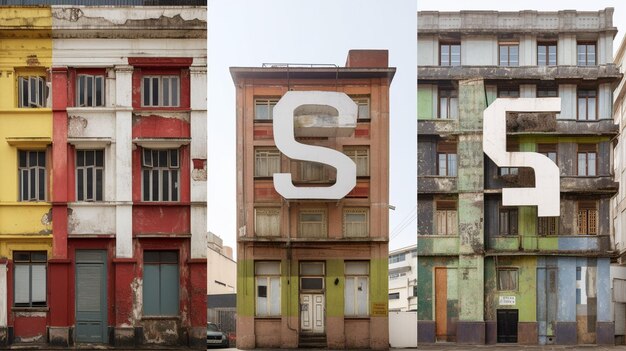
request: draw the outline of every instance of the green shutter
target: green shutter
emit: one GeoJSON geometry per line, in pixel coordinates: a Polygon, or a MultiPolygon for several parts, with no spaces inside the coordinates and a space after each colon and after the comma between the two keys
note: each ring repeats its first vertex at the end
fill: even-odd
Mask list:
{"type": "Polygon", "coordinates": [[[170,264],[162,264],[160,272],[160,287],[161,293],[160,307],[161,315],[177,315],[179,310],[179,298],[178,296],[180,283],[179,280],[178,265],[170,264]]]}
{"type": "Polygon", "coordinates": [[[143,315],[160,315],[160,293],[159,282],[160,278],[159,273],[159,264],[144,264],[143,291],[143,315]]]}

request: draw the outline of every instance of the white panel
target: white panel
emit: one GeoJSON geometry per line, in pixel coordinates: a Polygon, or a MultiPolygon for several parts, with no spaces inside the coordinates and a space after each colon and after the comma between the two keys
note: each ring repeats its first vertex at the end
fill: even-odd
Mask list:
{"type": "Polygon", "coordinates": [[[255,294],[256,298],[256,315],[260,316],[267,315],[268,311],[268,297],[262,297],[258,296],[259,287],[265,287],[267,292],[269,293],[269,288],[267,282],[267,277],[256,277],[256,290],[255,294]]]}
{"type": "Polygon", "coordinates": [[[280,277],[276,276],[270,278],[269,298],[270,308],[270,315],[280,315],[281,309],[281,300],[280,277]]]}
{"type": "Polygon", "coordinates": [[[559,96],[561,99],[561,113],[557,114],[557,118],[562,119],[576,119],[576,95],[577,91],[576,89],[576,85],[568,84],[559,84],[559,96]]]}
{"type": "Polygon", "coordinates": [[[191,209],[191,259],[200,258],[207,258],[207,228],[206,203],[200,204],[192,204],[191,209]]]}
{"type": "Polygon", "coordinates": [[[30,288],[29,271],[29,265],[14,265],[14,303],[29,303],[29,292],[30,288]]]}
{"type": "Polygon", "coordinates": [[[364,316],[368,315],[368,305],[369,281],[368,277],[358,277],[356,283],[356,289],[357,311],[358,315],[364,316]]]}
{"type": "Polygon", "coordinates": [[[418,39],[418,46],[417,50],[418,58],[418,65],[423,66],[434,66],[438,65],[438,42],[436,38],[431,36],[420,36],[418,39]]]}
{"type": "Polygon", "coordinates": [[[484,37],[463,37],[461,46],[462,50],[461,57],[462,55],[463,65],[497,65],[497,40],[495,36],[488,36],[484,37]]]}
{"type": "Polygon", "coordinates": [[[519,53],[519,66],[536,66],[536,61],[537,53],[536,55],[537,46],[536,37],[529,35],[524,35],[520,38],[519,53]]]}
{"type": "Polygon", "coordinates": [[[7,305],[8,301],[7,296],[8,298],[7,289],[7,268],[6,263],[0,263],[0,327],[7,327],[7,305]]]}
{"type": "Polygon", "coordinates": [[[357,262],[346,262],[345,265],[345,275],[368,275],[369,273],[369,262],[365,261],[361,261],[357,262]]]}
{"type": "Polygon", "coordinates": [[[281,262],[278,261],[274,262],[255,262],[255,275],[271,275],[280,274],[280,263],[281,262]]]}
{"type": "Polygon", "coordinates": [[[558,65],[577,65],[576,39],[574,34],[560,34],[559,39],[557,45],[557,51],[558,65]]]}
{"type": "Polygon", "coordinates": [[[598,108],[598,119],[612,119],[612,92],[610,83],[599,84],[598,108]]]}
{"type": "Polygon", "coordinates": [[[392,348],[417,348],[417,328],[415,327],[417,324],[417,312],[389,312],[389,343],[392,348]]]}
{"type": "Polygon", "coordinates": [[[351,316],[356,315],[355,310],[355,294],[354,294],[356,282],[356,277],[346,277],[345,283],[344,294],[344,314],[347,316],[351,316]]]}
{"type": "Polygon", "coordinates": [[[88,234],[112,234],[116,233],[116,207],[111,205],[107,206],[88,204],[76,204],[70,206],[72,211],[68,223],[68,233],[73,235],[88,234]]]}

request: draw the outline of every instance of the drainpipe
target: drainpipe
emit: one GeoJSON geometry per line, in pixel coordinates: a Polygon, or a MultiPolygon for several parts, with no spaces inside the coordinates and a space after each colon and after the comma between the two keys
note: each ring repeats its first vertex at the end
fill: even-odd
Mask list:
{"type": "Polygon", "coordinates": [[[291,274],[292,258],[291,235],[291,217],[289,207],[289,202],[287,201],[288,214],[287,217],[288,224],[287,228],[287,241],[286,245],[287,253],[287,267],[288,275],[287,279],[288,291],[288,303],[287,310],[288,314],[287,325],[288,329],[297,333],[299,331],[293,328],[290,323],[291,305],[291,274]]]}

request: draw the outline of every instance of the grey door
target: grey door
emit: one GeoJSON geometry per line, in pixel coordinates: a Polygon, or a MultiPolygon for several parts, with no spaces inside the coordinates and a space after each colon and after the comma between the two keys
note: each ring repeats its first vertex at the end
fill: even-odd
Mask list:
{"type": "Polygon", "coordinates": [[[106,294],[106,259],[107,255],[105,250],[76,250],[76,257],[75,275],[76,293],[76,304],[75,308],[76,314],[76,328],[75,333],[77,342],[94,343],[103,343],[107,341],[107,314],[106,303],[107,299],[106,294]]]}

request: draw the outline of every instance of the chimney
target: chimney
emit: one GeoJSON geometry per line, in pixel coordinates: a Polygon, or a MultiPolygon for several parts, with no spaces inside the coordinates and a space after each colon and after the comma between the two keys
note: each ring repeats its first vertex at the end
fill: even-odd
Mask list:
{"type": "Polygon", "coordinates": [[[345,66],[348,68],[388,68],[388,50],[349,50],[347,60],[345,66]]]}

